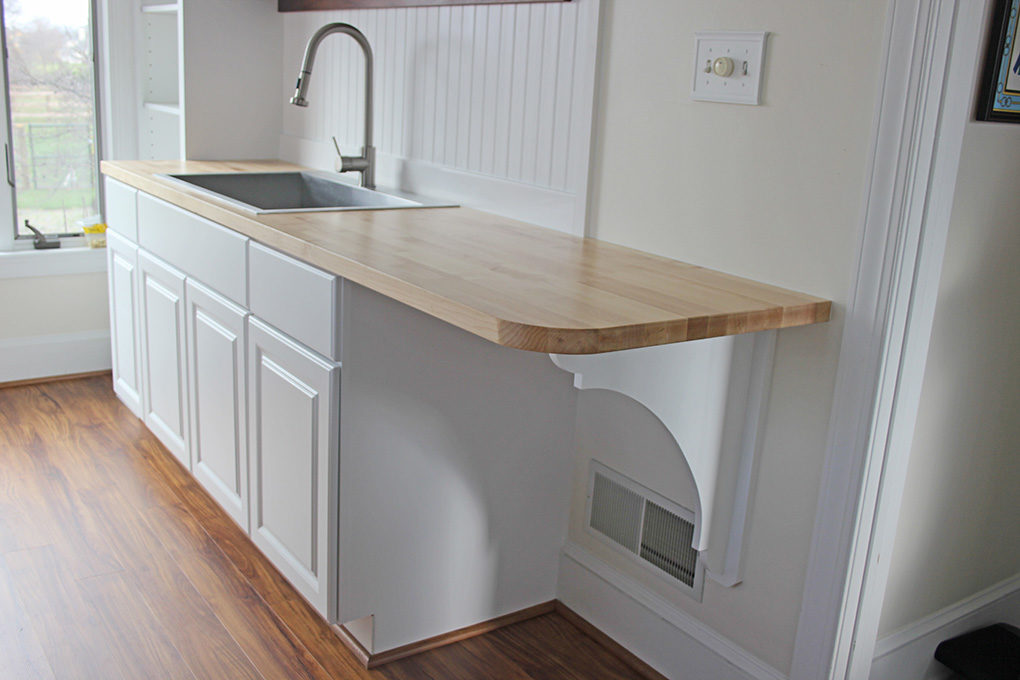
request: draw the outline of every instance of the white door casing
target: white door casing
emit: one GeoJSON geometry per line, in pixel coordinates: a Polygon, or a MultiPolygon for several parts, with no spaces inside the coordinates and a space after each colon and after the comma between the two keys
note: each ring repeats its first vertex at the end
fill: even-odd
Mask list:
{"type": "Polygon", "coordinates": [[[891,0],[886,47],[860,244],[848,303],[826,455],[818,505],[791,671],[791,680],[867,678],[872,659],[923,376],[965,124],[970,114],[987,0],[891,0]]]}

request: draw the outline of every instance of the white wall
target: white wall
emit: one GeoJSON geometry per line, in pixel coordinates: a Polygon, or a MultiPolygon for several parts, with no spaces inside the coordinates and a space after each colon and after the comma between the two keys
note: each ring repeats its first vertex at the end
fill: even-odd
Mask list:
{"type": "Polygon", "coordinates": [[[110,368],[110,355],[106,272],[78,274],[5,278],[0,271],[0,382],[110,368]]]}
{"type": "Polygon", "coordinates": [[[343,295],[343,351],[339,509],[339,621],[373,617],[372,635],[359,638],[375,654],[555,599],[559,556],[566,526],[575,398],[571,375],[556,368],[545,355],[503,348],[370,290],[346,282],[343,295]]]}
{"type": "MultiPolygon", "coordinates": [[[[576,481],[570,538],[654,591],[677,608],[730,639],[784,675],[790,666],[815,511],[845,305],[857,240],[887,7],[887,0],[779,0],[769,3],[730,0],[708,3],[691,0],[647,0],[637,12],[634,3],[608,0],[603,8],[603,69],[599,81],[592,206],[593,235],[599,238],[829,298],[836,302],[830,323],[780,332],[742,585],[729,589],[708,581],[701,604],[675,591],[586,535],[580,526],[585,494],[576,481]],[[695,30],[770,30],[761,108],[694,102],[689,98],[695,30]]],[[[678,458],[680,453],[659,428],[636,424],[651,418],[626,399],[592,393],[579,396],[577,480],[583,480],[589,457],[596,457],[665,496],[688,505],[690,488],[678,458]],[[620,424],[611,437],[600,430],[620,424]]]]}
{"type": "MultiPolygon", "coordinates": [[[[95,250],[81,256],[67,251],[5,253],[13,244],[9,237],[13,232],[12,192],[0,190],[0,349],[0,382],[110,368],[107,284],[102,262],[97,263],[95,250]]],[[[98,5],[103,17],[100,24],[105,30],[105,16],[111,5],[130,28],[132,14],[121,0],[102,0],[98,5]]],[[[112,148],[119,148],[112,140],[114,129],[104,125],[102,137],[104,155],[109,156],[112,148]]],[[[119,59],[118,66],[129,68],[131,60],[119,59]]],[[[105,42],[100,51],[104,60],[109,55],[105,42]]],[[[107,107],[109,99],[103,98],[101,103],[107,107]]],[[[101,78],[108,78],[104,68],[101,78]]],[[[124,130],[116,130],[123,137],[124,130]]]]}
{"type": "Polygon", "coordinates": [[[1020,356],[1016,353],[1020,327],[1020,230],[1016,229],[1020,203],[1015,180],[1016,154],[1020,149],[1020,125],[971,122],[966,129],[955,198],[918,418],[879,632],[886,635],[1020,572],[1020,456],[1016,450],[1020,435],[1020,356]]]}
{"type": "Polygon", "coordinates": [[[108,330],[108,307],[105,273],[0,279],[0,339],[72,333],[100,330],[108,330]]]}

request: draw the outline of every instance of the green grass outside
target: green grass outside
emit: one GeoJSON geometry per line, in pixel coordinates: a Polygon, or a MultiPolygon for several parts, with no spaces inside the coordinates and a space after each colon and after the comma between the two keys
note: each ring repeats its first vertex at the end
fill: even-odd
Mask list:
{"type": "Polygon", "coordinates": [[[66,208],[70,210],[77,210],[83,205],[95,213],[95,193],[89,189],[64,189],[55,191],[39,189],[35,190],[24,189],[18,191],[18,199],[19,207],[47,210],[58,210],[66,208]]]}
{"type": "MultiPolygon", "coordinates": [[[[58,233],[77,230],[73,222],[98,213],[97,192],[98,171],[94,162],[94,132],[91,128],[93,109],[91,102],[46,86],[15,85],[11,89],[11,115],[19,234],[26,232],[22,225],[25,219],[44,232],[58,233]]],[[[78,77],[86,80],[91,77],[91,66],[82,64],[74,68],[78,77]]]]}
{"type": "Polygon", "coordinates": [[[23,219],[29,218],[33,225],[44,231],[61,232],[70,228],[74,221],[97,213],[95,181],[97,171],[92,162],[93,144],[92,131],[89,127],[90,112],[78,103],[58,93],[20,90],[12,92],[13,142],[20,232],[23,219]]]}

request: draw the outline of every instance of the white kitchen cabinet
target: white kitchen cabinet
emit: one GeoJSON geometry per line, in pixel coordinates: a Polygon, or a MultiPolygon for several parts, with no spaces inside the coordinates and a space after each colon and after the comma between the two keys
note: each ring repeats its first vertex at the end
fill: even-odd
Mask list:
{"type": "Polygon", "coordinates": [[[187,380],[185,338],[185,274],[141,249],[137,252],[140,277],[140,313],[143,398],[143,418],[148,427],[185,467],[191,468],[188,435],[187,380]]]}
{"type": "Polygon", "coordinates": [[[136,312],[138,295],[138,247],[111,230],[107,235],[107,253],[113,381],[114,391],[125,405],[137,416],[142,417],[141,365],[139,351],[139,330],[136,312]]]}
{"type": "Polygon", "coordinates": [[[339,365],[324,358],[251,316],[248,323],[249,357],[249,396],[250,534],[255,543],[298,590],[328,621],[334,621],[336,604],[336,538],[338,471],[339,365]]]}
{"type": "MultiPolygon", "coordinates": [[[[111,90],[127,88],[141,96],[134,102],[123,94],[115,100],[113,120],[126,122],[132,113],[137,120],[137,157],[144,159],[266,157],[277,145],[282,98],[276,78],[268,76],[278,73],[283,58],[279,38],[279,19],[274,3],[245,0],[141,0],[135,4],[142,13],[133,20],[133,39],[137,65],[134,70],[113,69],[111,90]],[[131,78],[140,80],[132,89],[131,78]],[[132,112],[128,107],[132,102],[137,108],[132,112]]],[[[118,35],[126,43],[128,36],[118,35]]]]}
{"type": "Polygon", "coordinates": [[[131,240],[111,231],[109,262],[116,391],[219,504],[238,523],[300,593],[329,620],[335,619],[337,583],[337,519],[339,416],[339,364],[340,278],[254,243],[257,273],[249,278],[249,240],[243,236],[147,194],[123,190],[111,180],[110,199],[131,240]],[[268,318],[260,322],[249,308],[249,285],[256,292],[256,305],[268,318]]]}
{"type": "Polygon", "coordinates": [[[248,484],[246,402],[246,310],[189,278],[185,287],[190,429],[192,471],[195,477],[231,517],[247,531],[248,525],[248,484]]]}

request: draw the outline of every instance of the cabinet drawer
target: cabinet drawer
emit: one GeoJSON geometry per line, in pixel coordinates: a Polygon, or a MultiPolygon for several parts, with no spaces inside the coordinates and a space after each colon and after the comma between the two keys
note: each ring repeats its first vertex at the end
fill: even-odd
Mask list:
{"type": "Polygon", "coordinates": [[[254,315],[323,355],[335,361],[340,361],[340,278],[252,241],[249,246],[249,307],[254,315]]]}
{"type": "Polygon", "coordinates": [[[137,213],[137,190],[106,176],[104,180],[106,212],[106,218],[108,227],[134,243],[138,242],[137,213]]]}
{"type": "Polygon", "coordinates": [[[229,299],[243,306],[247,306],[247,264],[246,251],[247,237],[144,193],[138,194],[138,236],[140,245],[229,299]]]}

